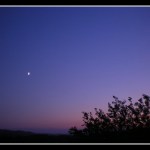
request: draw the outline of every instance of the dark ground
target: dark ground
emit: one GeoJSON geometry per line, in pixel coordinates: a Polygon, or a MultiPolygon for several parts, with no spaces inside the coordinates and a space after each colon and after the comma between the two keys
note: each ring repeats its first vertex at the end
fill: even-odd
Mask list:
{"type": "Polygon", "coordinates": [[[120,134],[111,134],[106,136],[100,137],[74,137],[70,135],[56,135],[40,134],[36,134],[31,132],[17,131],[4,130],[0,130],[0,143],[150,143],[150,130],[135,131],[122,133],[120,134]]]}

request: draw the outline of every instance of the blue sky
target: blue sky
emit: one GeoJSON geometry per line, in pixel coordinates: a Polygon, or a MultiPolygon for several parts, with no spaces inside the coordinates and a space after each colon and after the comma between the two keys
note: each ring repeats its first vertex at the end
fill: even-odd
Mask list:
{"type": "Polygon", "coordinates": [[[149,94],[150,80],[149,82],[150,71],[149,67],[150,45],[150,7],[145,7],[131,8],[125,7],[98,7],[78,8],[66,7],[22,8],[4,8],[0,7],[0,14],[0,80],[0,128],[15,129],[30,129],[42,131],[47,130],[66,130],[72,126],[80,126],[82,123],[82,111],[93,111],[94,107],[102,108],[105,112],[107,109],[107,103],[113,101],[112,96],[115,95],[122,99],[126,99],[130,96],[136,99],[141,97],[143,93],[149,94]],[[30,76],[26,76],[28,72],[32,72],[30,76]]]}

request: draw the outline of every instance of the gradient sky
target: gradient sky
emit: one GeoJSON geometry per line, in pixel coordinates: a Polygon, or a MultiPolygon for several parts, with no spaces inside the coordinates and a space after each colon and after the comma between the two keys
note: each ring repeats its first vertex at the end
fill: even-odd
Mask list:
{"type": "Polygon", "coordinates": [[[106,8],[102,7],[96,8],[54,8],[50,7],[46,8],[0,8],[0,128],[11,129],[20,129],[33,130],[43,132],[60,132],[66,130],[75,125],[79,128],[82,123],[82,111],[93,111],[94,107],[102,108],[105,112],[107,109],[107,103],[113,100],[112,95],[118,96],[121,99],[126,99],[130,96],[136,99],[140,98],[143,93],[150,94],[150,8],[118,8],[112,7],[106,8]],[[30,76],[27,75],[28,72],[32,72],[30,76]]]}

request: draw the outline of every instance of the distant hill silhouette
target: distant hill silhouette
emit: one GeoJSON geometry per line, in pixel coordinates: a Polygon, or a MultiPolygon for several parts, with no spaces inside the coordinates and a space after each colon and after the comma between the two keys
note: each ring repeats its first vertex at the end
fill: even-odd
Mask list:
{"type": "Polygon", "coordinates": [[[10,130],[0,129],[0,136],[5,135],[5,136],[8,135],[9,135],[9,136],[14,134],[19,136],[20,135],[24,135],[25,136],[29,135],[33,135],[34,133],[28,131],[24,131],[18,130],[14,131],[10,130]]]}
{"type": "Polygon", "coordinates": [[[0,143],[71,143],[84,142],[81,138],[73,137],[69,135],[65,135],[61,134],[59,135],[43,134],[38,134],[30,132],[22,131],[18,131],[4,130],[0,129],[0,143]]]}

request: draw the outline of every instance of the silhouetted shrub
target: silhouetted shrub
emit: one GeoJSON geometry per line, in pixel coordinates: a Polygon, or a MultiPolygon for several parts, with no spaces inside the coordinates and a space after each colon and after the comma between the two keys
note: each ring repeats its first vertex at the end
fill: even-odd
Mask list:
{"type": "Polygon", "coordinates": [[[118,97],[113,96],[114,100],[112,103],[108,103],[108,111],[109,112],[105,113],[100,109],[95,108],[95,113],[94,117],[92,113],[83,112],[83,119],[84,125],[83,123],[84,128],[81,130],[79,130],[75,127],[71,128],[69,131],[70,134],[77,136],[83,136],[98,137],[103,135],[104,136],[116,133],[122,133],[131,131],[135,131],[143,129],[146,129],[150,127],[150,97],[147,95],[143,94],[142,97],[137,102],[133,103],[132,99],[130,96],[127,101],[122,101],[118,99],[118,97]]]}

